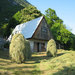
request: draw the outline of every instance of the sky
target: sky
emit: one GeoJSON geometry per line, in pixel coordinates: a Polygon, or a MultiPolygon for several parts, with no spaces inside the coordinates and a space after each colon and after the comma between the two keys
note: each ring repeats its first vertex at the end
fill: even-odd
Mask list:
{"type": "Polygon", "coordinates": [[[67,27],[74,35],[75,33],[75,27],[74,29],[75,25],[75,0],[28,0],[30,3],[36,7],[37,7],[38,11],[39,10],[44,14],[45,14],[45,10],[47,10],[49,8],[54,9],[56,12],[57,16],[61,18],[64,22],[64,25],[65,23],[67,27]]]}

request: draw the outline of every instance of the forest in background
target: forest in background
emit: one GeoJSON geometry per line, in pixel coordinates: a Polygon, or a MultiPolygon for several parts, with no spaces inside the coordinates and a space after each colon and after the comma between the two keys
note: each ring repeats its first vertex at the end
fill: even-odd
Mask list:
{"type": "Polygon", "coordinates": [[[75,43],[75,36],[71,31],[67,29],[65,23],[64,25],[63,20],[58,17],[55,11],[56,10],[54,10],[50,8],[45,11],[46,12],[45,17],[48,24],[52,32],[53,36],[57,43],[61,45],[63,49],[74,50],[75,49],[75,45],[74,47],[75,43]]]}
{"type": "Polygon", "coordinates": [[[10,37],[9,36],[14,28],[15,28],[16,25],[29,21],[38,17],[43,16],[41,15],[45,16],[47,22],[54,38],[56,42],[62,46],[63,46],[64,49],[73,50],[75,49],[75,45],[74,47],[75,41],[75,35],[71,33],[71,31],[67,29],[65,24],[63,24],[63,20],[58,17],[55,11],[56,10],[54,10],[50,8],[46,10],[46,14],[42,14],[36,7],[32,5],[26,0],[4,0],[0,1],[0,36],[4,38],[10,37]]]}

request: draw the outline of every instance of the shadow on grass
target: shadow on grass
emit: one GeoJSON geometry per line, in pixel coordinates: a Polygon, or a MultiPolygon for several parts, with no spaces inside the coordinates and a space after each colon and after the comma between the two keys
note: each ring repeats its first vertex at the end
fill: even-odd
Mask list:
{"type": "MultiPolygon", "coordinates": [[[[30,57],[32,58],[26,61],[34,61],[34,63],[26,63],[24,64],[29,64],[40,63],[41,60],[49,60],[53,58],[56,58],[54,57],[50,57],[46,56],[45,52],[41,52],[37,53],[32,53],[36,55],[37,56],[30,57]],[[42,54],[44,56],[41,56],[42,54]],[[39,54],[40,56],[38,56],[39,54]]],[[[61,53],[57,54],[57,57],[60,56],[64,55],[66,53],[61,53]]]]}
{"type": "MultiPolygon", "coordinates": [[[[42,72],[43,74],[43,72],[39,70],[35,64],[41,63],[39,62],[42,60],[48,60],[49,58],[49,60],[53,58],[54,57],[47,57],[45,53],[44,52],[34,53],[33,54],[31,58],[31,59],[25,61],[25,66],[24,63],[21,67],[21,64],[17,65],[14,63],[14,64],[6,60],[9,59],[9,52],[8,51],[2,52],[0,50],[0,58],[7,59],[5,60],[0,60],[1,64],[0,65],[0,70],[3,69],[1,70],[7,71],[9,72],[4,72],[4,75],[6,74],[7,75],[11,75],[11,73],[12,71],[12,74],[19,75],[40,75],[42,72]],[[9,65],[9,67],[5,67],[8,66],[9,65]],[[1,63],[6,63],[4,64],[1,63]],[[12,67],[12,65],[13,65],[13,66],[12,67]]],[[[75,68],[71,67],[62,67],[65,69],[58,71],[59,72],[52,74],[55,75],[75,75],[75,68]]],[[[59,53],[57,56],[57,57],[62,55],[66,53],[59,53]]],[[[1,75],[2,72],[0,72],[0,75],[1,75]]]]}
{"type": "MultiPolygon", "coordinates": [[[[47,60],[52,58],[54,57],[48,57],[46,56],[46,52],[37,52],[33,53],[33,56],[31,57],[32,58],[25,61],[29,61],[29,63],[27,62],[24,63],[26,64],[31,64],[40,63],[41,60],[47,60]],[[31,61],[35,61],[34,62],[30,62],[31,61]]],[[[8,59],[9,61],[9,51],[8,50],[6,51],[0,51],[0,58],[4,59],[8,59]]],[[[57,57],[60,56],[64,55],[66,53],[61,53],[57,54],[57,57]]],[[[6,62],[8,64],[10,63],[4,60],[1,60],[0,62],[6,62]]]]}
{"type": "Polygon", "coordinates": [[[6,67],[2,67],[0,66],[0,69],[4,70],[4,72],[0,72],[0,75],[5,75],[6,74],[6,75],[10,75],[10,72],[12,72],[12,74],[14,74],[14,75],[39,75],[41,73],[41,71],[37,69],[36,69],[37,66],[34,65],[34,66],[22,66],[21,68],[20,66],[15,67],[13,66],[13,67],[8,67],[6,68],[6,67]],[[8,71],[6,72],[6,71],[8,71]],[[3,74],[2,74],[3,73],[3,74]],[[8,74],[7,73],[8,73],[8,74]]]}
{"type": "MultiPolygon", "coordinates": [[[[37,55],[36,56],[32,56],[32,58],[26,61],[24,62],[26,63],[21,64],[17,64],[13,62],[11,64],[11,61],[9,59],[9,52],[7,51],[0,51],[0,58],[3,58],[1,59],[0,60],[0,70],[3,70],[3,72],[0,71],[0,75],[14,75],[12,74],[17,75],[37,75],[41,73],[41,72],[37,67],[35,64],[40,62],[40,60],[46,59],[46,56],[37,56],[38,55],[40,55],[38,53],[34,55],[37,55]],[[13,66],[12,67],[12,65],[13,65],[13,66]]],[[[42,54],[42,53],[41,52],[41,54],[42,54]]]]}
{"type": "Polygon", "coordinates": [[[54,75],[75,75],[75,67],[71,67],[73,66],[69,67],[63,67],[63,70],[61,70],[53,74],[54,75]]]}
{"type": "Polygon", "coordinates": [[[26,70],[24,71],[15,71],[15,73],[13,74],[18,75],[40,75],[42,72],[40,70],[36,70],[28,71],[30,70],[26,70]]]}
{"type": "Polygon", "coordinates": [[[26,69],[31,68],[29,69],[34,68],[36,68],[35,64],[34,66],[20,66],[14,67],[16,66],[10,67],[6,67],[0,66],[0,69],[9,70],[7,71],[11,70],[15,70],[15,69],[19,71],[23,69],[26,69]]]}
{"type": "Polygon", "coordinates": [[[34,64],[40,63],[41,60],[47,60],[53,57],[48,57],[46,56],[46,52],[42,53],[44,52],[39,52],[37,53],[32,53],[35,54],[35,55],[31,57],[31,59],[25,61],[34,61],[30,63],[26,62],[24,63],[27,64],[32,64],[36,63],[34,64]]]}
{"type": "Polygon", "coordinates": [[[61,56],[65,54],[66,53],[61,53],[57,54],[57,56],[61,56]]]}
{"type": "Polygon", "coordinates": [[[1,51],[0,52],[0,58],[5,59],[9,59],[9,51],[8,50],[4,51],[5,50],[1,51]]]}

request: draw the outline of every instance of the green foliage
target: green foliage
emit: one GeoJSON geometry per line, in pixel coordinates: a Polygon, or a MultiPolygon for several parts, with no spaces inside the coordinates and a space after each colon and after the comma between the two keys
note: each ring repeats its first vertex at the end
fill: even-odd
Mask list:
{"type": "Polygon", "coordinates": [[[4,38],[6,35],[6,29],[8,25],[8,23],[5,23],[0,29],[0,35],[3,35],[4,38]]]}
{"type": "Polygon", "coordinates": [[[1,0],[0,3],[0,24],[8,22],[11,17],[18,11],[24,8],[25,7],[32,6],[28,1],[24,0],[1,0]]]}
{"type": "Polygon", "coordinates": [[[35,8],[36,7],[30,6],[26,8],[25,8],[20,11],[19,11],[14,15],[13,16],[9,21],[7,26],[6,29],[6,34],[4,35],[9,36],[10,35],[12,31],[15,27],[17,25],[21,23],[23,23],[31,20],[40,16],[41,16],[41,15],[40,11],[35,8]]]}
{"type": "Polygon", "coordinates": [[[47,48],[47,55],[48,57],[55,56],[56,56],[57,51],[56,46],[56,44],[54,40],[52,39],[48,41],[47,48]]]}
{"type": "Polygon", "coordinates": [[[6,26],[6,31],[5,35],[8,36],[10,35],[12,31],[15,27],[15,26],[19,24],[19,23],[16,19],[12,17],[9,21],[7,27],[6,26]]]}
{"type": "Polygon", "coordinates": [[[65,49],[69,49],[73,46],[71,46],[73,42],[72,43],[72,38],[71,34],[72,34],[67,28],[66,30],[66,25],[64,25],[62,20],[57,16],[55,10],[54,10],[50,8],[47,10],[46,9],[46,13],[45,17],[49,26],[51,30],[55,40],[64,46],[65,49]]]}
{"type": "Polygon", "coordinates": [[[12,31],[14,27],[18,24],[26,22],[38,17],[41,16],[41,12],[38,10],[37,9],[37,8],[33,6],[26,0],[3,0],[1,1],[0,2],[0,32],[2,32],[2,34],[0,34],[1,35],[5,37],[8,37],[12,31]],[[9,24],[5,26],[7,27],[4,29],[4,31],[2,31],[4,26],[6,25],[4,24],[9,24]]]}
{"type": "Polygon", "coordinates": [[[46,13],[45,17],[47,21],[48,25],[50,25],[50,28],[55,22],[59,22],[62,23],[63,22],[56,14],[55,10],[54,10],[50,8],[44,12],[46,12],[46,13]]]}
{"type": "Polygon", "coordinates": [[[38,11],[35,7],[31,6],[27,6],[29,7],[22,9],[22,10],[17,12],[13,17],[18,21],[20,22],[18,23],[23,23],[29,21],[42,15],[39,10],[38,11]]]}
{"type": "MultiPolygon", "coordinates": [[[[16,2],[17,5],[15,5],[13,4],[14,0],[9,0],[11,1],[7,0],[1,0],[0,3],[0,10],[1,8],[0,13],[0,26],[2,24],[3,26],[4,23],[8,23],[9,19],[18,11],[24,8],[22,5],[20,5],[16,2]]],[[[29,4],[28,3],[28,5],[29,5],[29,4]]]]}
{"type": "Polygon", "coordinates": [[[18,63],[21,63],[24,62],[25,60],[28,59],[31,55],[29,51],[30,51],[30,45],[29,45],[29,42],[25,40],[24,36],[22,34],[15,34],[13,37],[10,44],[10,50],[9,49],[10,56],[12,60],[18,63]],[[29,48],[28,47],[29,47],[29,48]],[[29,53],[28,52],[29,52],[29,53]],[[30,55],[29,54],[30,54],[30,55]],[[29,55],[29,56],[28,56],[29,55]]]}
{"type": "Polygon", "coordinates": [[[71,36],[70,40],[72,45],[71,46],[71,50],[75,50],[75,35],[73,34],[71,34],[71,36]]]}
{"type": "Polygon", "coordinates": [[[28,6],[29,4],[32,5],[26,0],[14,0],[15,2],[24,7],[28,6]]]}
{"type": "Polygon", "coordinates": [[[8,36],[9,36],[14,28],[15,28],[15,26],[21,23],[23,23],[29,21],[42,15],[39,10],[38,10],[34,7],[32,6],[28,6],[30,7],[25,8],[20,11],[19,11],[14,15],[13,16],[9,21],[8,24],[6,31],[7,29],[6,34],[8,36]]]}
{"type": "Polygon", "coordinates": [[[57,40],[61,42],[61,44],[65,44],[69,41],[71,36],[71,32],[64,27],[66,26],[60,23],[54,23],[52,27],[51,26],[51,30],[54,36],[55,40],[57,40]]]}

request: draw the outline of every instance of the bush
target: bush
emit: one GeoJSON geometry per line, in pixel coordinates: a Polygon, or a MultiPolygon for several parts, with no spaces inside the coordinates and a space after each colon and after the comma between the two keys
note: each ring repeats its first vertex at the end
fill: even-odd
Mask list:
{"type": "Polygon", "coordinates": [[[56,44],[54,40],[52,39],[50,40],[49,41],[47,45],[47,55],[48,57],[55,56],[56,56],[57,51],[56,46],[56,44]]]}
{"type": "Polygon", "coordinates": [[[30,51],[30,47],[29,42],[25,40],[24,36],[21,34],[15,34],[12,39],[11,41],[9,53],[12,60],[13,61],[17,62],[18,63],[22,63],[23,62],[30,57],[29,53],[27,52],[30,51]],[[28,49],[28,47],[29,47],[29,48],[28,49]]]}

